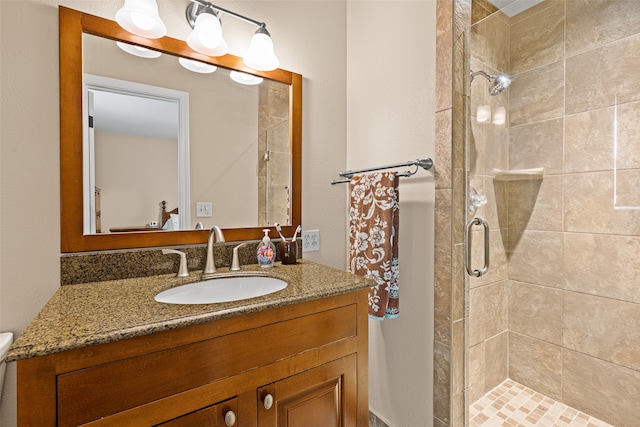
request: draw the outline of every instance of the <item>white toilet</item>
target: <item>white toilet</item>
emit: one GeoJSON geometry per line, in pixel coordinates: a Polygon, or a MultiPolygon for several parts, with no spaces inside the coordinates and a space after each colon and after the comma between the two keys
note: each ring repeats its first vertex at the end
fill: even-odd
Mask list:
{"type": "Polygon", "coordinates": [[[3,387],[6,368],[5,358],[8,351],[13,341],[13,333],[9,332],[4,333],[0,333],[0,400],[2,396],[2,391],[3,387]]]}

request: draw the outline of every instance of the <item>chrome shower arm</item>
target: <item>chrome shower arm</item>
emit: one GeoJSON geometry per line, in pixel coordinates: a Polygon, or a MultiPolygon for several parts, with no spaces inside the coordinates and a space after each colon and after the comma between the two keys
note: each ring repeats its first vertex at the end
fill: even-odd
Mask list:
{"type": "Polygon", "coordinates": [[[471,82],[472,80],[473,82],[474,77],[478,75],[480,75],[486,78],[487,80],[491,81],[496,77],[483,71],[475,71],[477,72],[470,71],[471,82]]]}

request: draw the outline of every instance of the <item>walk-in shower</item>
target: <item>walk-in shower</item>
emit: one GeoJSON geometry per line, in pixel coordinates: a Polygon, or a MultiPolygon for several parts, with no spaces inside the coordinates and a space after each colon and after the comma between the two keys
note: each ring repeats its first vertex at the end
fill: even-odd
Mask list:
{"type": "Polygon", "coordinates": [[[452,382],[464,374],[465,399],[451,400],[468,402],[466,416],[469,427],[512,425],[552,426],[556,425],[638,427],[640,418],[640,260],[640,194],[637,189],[640,176],[640,61],[628,52],[640,52],[640,9],[634,1],[545,0],[513,16],[497,9],[490,2],[473,0],[470,16],[475,20],[466,32],[465,55],[456,75],[464,78],[465,144],[465,218],[453,216],[454,237],[465,235],[465,254],[451,252],[464,261],[469,272],[464,283],[465,311],[458,309],[465,321],[464,328],[454,322],[451,328],[452,382]],[[464,359],[458,353],[458,330],[465,330],[464,359]],[[455,360],[463,360],[465,368],[458,370],[455,360]]]}

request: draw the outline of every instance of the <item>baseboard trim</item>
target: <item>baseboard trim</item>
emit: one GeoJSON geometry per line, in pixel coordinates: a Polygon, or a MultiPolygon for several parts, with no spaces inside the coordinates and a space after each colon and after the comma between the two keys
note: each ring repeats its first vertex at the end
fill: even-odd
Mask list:
{"type": "Polygon", "coordinates": [[[376,416],[373,412],[369,411],[369,427],[391,427],[382,420],[376,416]]]}

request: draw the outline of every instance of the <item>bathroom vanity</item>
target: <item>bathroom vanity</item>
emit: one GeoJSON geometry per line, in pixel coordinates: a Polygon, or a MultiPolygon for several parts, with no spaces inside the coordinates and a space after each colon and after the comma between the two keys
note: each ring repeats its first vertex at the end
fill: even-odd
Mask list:
{"type": "MultiPolygon", "coordinates": [[[[287,282],[287,288],[264,296],[232,302],[188,305],[157,302],[153,298],[162,291],[200,280],[199,271],[184,279],[158,273],[168,271],[157,260],[157,248],[181,246],[194,253],[192,246],[207,243],[208,230],[185,229],[177,231],[122,230],[101,234],[91,223],[105,220],[106,208],[102,197],[99,213],[91,211],[95,183],[85,180],[85,146],[83,100],[89,98],[84,84],[88,70],[105,78],[125,81],[141,59],[112,49],[114,40],[164,53],[165,60],[191,59],[217,66],[220,70],[249,72],[239,57],[229,54],[215,58],[193,52],[184,41],[172,38],[147,39],[127,33],[114,21],[59,6],[60,85],[61,253],[67,255],[135,248],[134,253],[115,253],[113,264],[96,260],[76,270],[69,267],[71,256],[63,257],[62,278],[81,276],[91,270],[99,274],[88,280],[65,282],[10,349],[6,361],[17,362],[18,426],[272,426],[364,426],[368,425],[367,360],[367,289],[373,282],[344,272],[302,260],[294,265],[276,264],[267,274],[287,282]],[[140,260],[134,267],[151,266],[152,276],[93,282],[106,277],[123,277],[133,258],[140,260]],[[92,49],[102,43],[109,47],[106,51],[92,49]],[[141,254],[140,247],[154,253],[141,254]]],[[[276,117],[289,122],[282,150],[290,160],[278,174],[291,177],[287,186],[290,222],[282,228],[290,236],[301,222],[302,132],[302,75],[278,69],[251,73],[279,86],[289,108],[277,103],[267,122],[276,117]]],[[[178,81],[194,86],[189,103],[194,106],[196,95],[204,92],[198,76],[185,74],[180,67],[164,81],[148,81],[150,76],[161,78],[157,66],[151,73],[142,72],[137,79],[159,88],[173,88],[178,81]]],[[[224,229],[227,242],[251,241],[261,237],[265,221],[224,229]]],[[[192,125],[189,140],[210,142],[211,123],[204,123],[202,132],[192,125]]],[[[189,188],[179,198],[188,207],[189,188]]],[[[251,120],[264,110],[262,105],[249,115],[251,120]]],[[[244,265],[243,271],[259,270],[258,265],[244,265]]],[[[216,104],[223,105],[224,96],[216,96],[216,104]]],[[[264,153],[255,153],[251,158],[262,159],[264,153]]],[[[193,164],[181,168],[194,173],[193,164]]],[[[214,200],[242,199],[217,196],[214,200]]],[[[200,181],[209,176],[209,164],[200,181]]],[[[210,109],[210,96],[202,103],[210,109]]],[[[244,199],[235,213],[245,209],[244,199]]]]}
{"type": "MultiPolygon", "coordinates": [[[[372,283],[362,278],[310,262],[302,261],[290,266],[276,265],[269,274],[288,282],[288,287],[273,294],[236,302],[198,305],[166,304],[154,301],[154,295],[165,289],[198,280],[197,275],[180,279],[169,275],[62,286],[11,349],[8,359],[17,361],[18,383],[18,421],[20,426],[106,426],[143,425],[182,426],[204,425],[223,426],[365,426],[368,422],[367,371],[367,289],[372,283]]],[[[247,265],[246,270],[259,268],[247,265]]]]}

